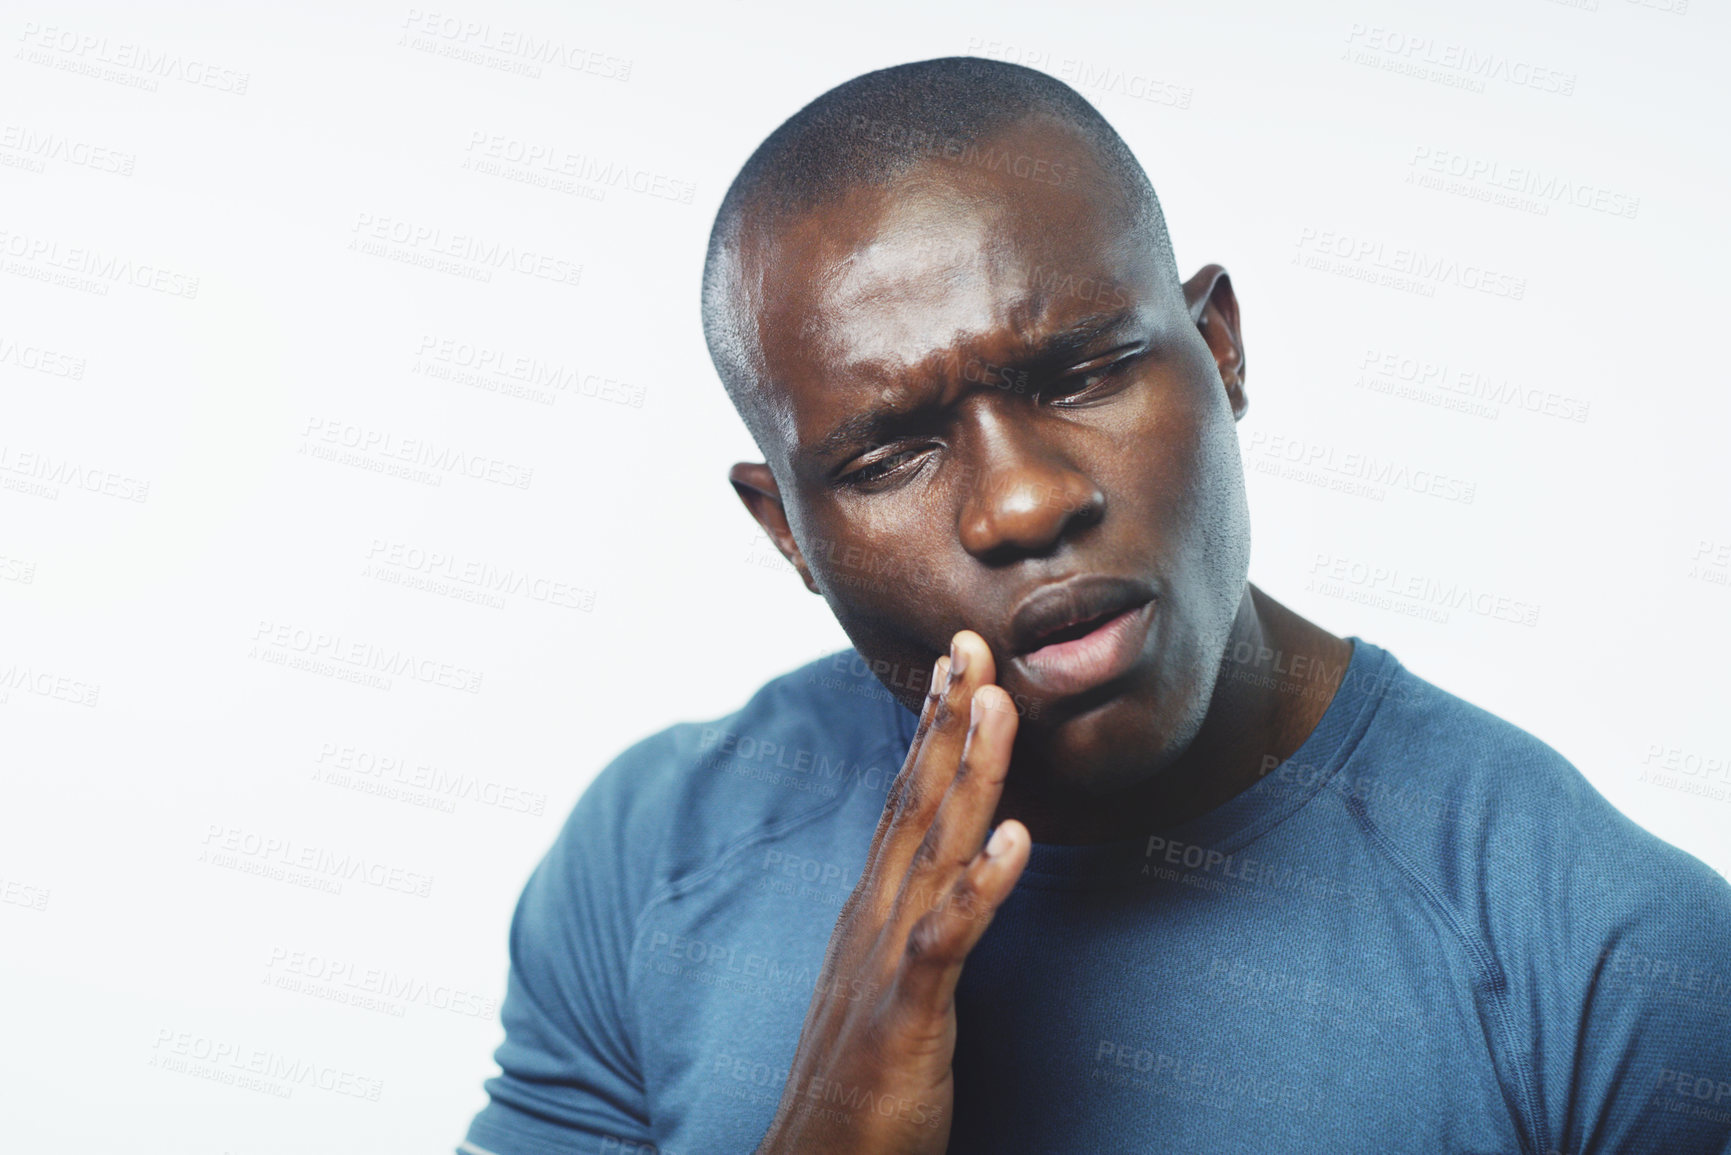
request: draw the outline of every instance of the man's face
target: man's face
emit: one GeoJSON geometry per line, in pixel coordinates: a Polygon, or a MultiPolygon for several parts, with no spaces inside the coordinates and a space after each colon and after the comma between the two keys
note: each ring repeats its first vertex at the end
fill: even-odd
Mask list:
{"type": "MultiPolygon", "coordinates": [[[[1232,404],[1216,358],[1150,235],[1137,230],[1128,197],[1075,131],[1045,119],[1025,121],[958,159],[930,159],[888,188],[861,188],[745,246],[741,311],[754,321],[762,358],[770,457],[792,541],[849,637],[902,702],[917,711],[930,667],[957,629],[975,629],[992,647],[999,682],[1021,709],[1016,758],[1067,787],[1104,794],[1152,775],[1183,751],[1200,726],[1247,579],[1249,527],[1232,404]],[[1004,152],[1049,164],[994,167],[985,158],[1004,152]]],[[[1207,312],[1216,349],[1237,345],[1237,308],[1224,285],[1226,309],[1207,312]]]]}

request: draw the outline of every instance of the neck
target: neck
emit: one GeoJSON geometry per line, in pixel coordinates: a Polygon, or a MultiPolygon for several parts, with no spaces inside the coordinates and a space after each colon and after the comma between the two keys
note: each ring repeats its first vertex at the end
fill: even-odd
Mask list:
{"type": "Polygon", "coordinates": [[[1204,719],[1194,739],[1177,757],[1155,766],[1134,786],[1105,796],[1041,788],[1054,778],[1034,767],[1011,775],[994,821],[1013,816],[1025,824],[1036,842],[1087,844],[1126,840],[1197,817],[1238,795],[1299,748],[1325,713],[1351,654],[1352,644],[1320,628],[1247,584],[1204,719]]]}

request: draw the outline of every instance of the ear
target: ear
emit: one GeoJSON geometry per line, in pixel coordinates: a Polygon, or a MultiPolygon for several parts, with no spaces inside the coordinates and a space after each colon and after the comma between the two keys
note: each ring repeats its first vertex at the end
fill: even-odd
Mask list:
{"type": "Polygon", "coordinates": [[[1184,284],[1183,289],[1190,316],[1213,353],[1236,420],[1241,419],[1247,410],[1248,400],[1245,384],[1245,360],[1237,301],[1227,271],[1216,263],[1205,266],[1184,284]]]}
{"type": "Polygon", "coordinates": [[[808,589],[815,594],[820,593],[802,553],[791,532],[777,484],[767,463],[741,463],[734,464],[729,473],[729,481],[753,518],[763,527],[779,550],[796,569],[808,589]]]}

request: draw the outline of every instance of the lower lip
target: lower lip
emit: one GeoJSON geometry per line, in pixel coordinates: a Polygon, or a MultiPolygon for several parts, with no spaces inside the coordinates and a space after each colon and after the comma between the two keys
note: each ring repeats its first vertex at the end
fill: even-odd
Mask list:
{"type": "Polygon", "coordinates": [[[1132,668],[1140,657],[1151,623],[1155,602],[1152,600],[1106,621],[1093,631],[1079,638],[1042,647],[1013,659],[1014,663],[1031,687],[1051,696],[1067,696],[1082,693],[1121,676],[1132,668]]]}

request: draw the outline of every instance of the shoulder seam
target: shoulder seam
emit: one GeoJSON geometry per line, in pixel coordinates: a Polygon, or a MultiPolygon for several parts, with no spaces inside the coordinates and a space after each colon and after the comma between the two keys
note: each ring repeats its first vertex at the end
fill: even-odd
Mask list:
{"type": "Polygon", "coordinates": [[[1546,1152],[1552,1149],[1546,1123],[1537,1110],[1532,1071],[1517,1043],[1509,1006],[1507,978],[1491,951],[1400,853],[1372,819],[1362,797],[1350,793],[1342,798],[1348,811],[1371,843],[1442,917],[1463,948],[1492,1009],[1497,1034],[1513,1068],[1516,1081],[1514,1089],[1525,1135],[1521,1137],[1529,1152],[1546,1152]]]}
{"type": "MultiPolygon", "coordinates": [[[[724,847],[709,865],[688,875],[662,883],[654,890],[634,917],[628,956],[633,955],[642,935],[644,921],[656,906],[696,888],[715,876],[746,850],[823,817],[841,806],[851,796],[852,788],[838,791],[835,797],[773,825],[745,831],[724,847]]],[[[636,967],[628,967],[626,998],[632,1009],[632,1020],[636,1026],[636,967]]],[[[869,748],[866,758],[874,758],[881,752],[895,753],[896,739],[891,738],[869,748]]]]}

